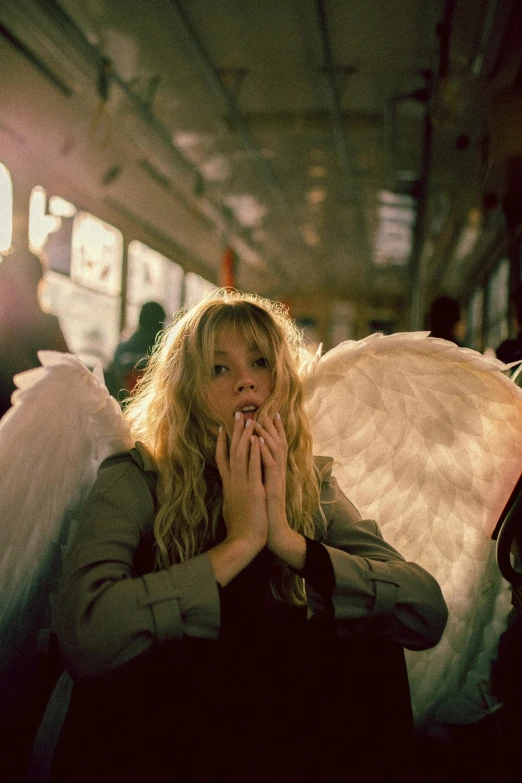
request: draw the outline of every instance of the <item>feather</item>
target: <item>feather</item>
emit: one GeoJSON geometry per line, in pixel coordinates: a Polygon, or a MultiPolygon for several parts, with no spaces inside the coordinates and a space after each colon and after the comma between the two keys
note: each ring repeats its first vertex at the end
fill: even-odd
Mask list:
{"type": "MultiPolygon", "coordinates": [[[[384,336],[376,334],[358,342],[346,341],[324,355],[301,352],[301,375],[316,454],[332,457],[336,462],[334,473],[342,488],[364,516],[377,519],[386,539],[407,558],[426,568],[440,583],[451,614],[442,641],[433,650],[406,653],[415,719],[420,730],[450,722],[473,722],[488,710],[489,668],[510,607],[510,591],[495,565],[491,532],[520,474],[522,443],[522,390],[502,374],[508,368],[499,361],[419,332],[384,336]]],[[[98,373],[92,373],[73,355],[44,351],[39,354],[42,367],[17,375],[12,409],[0,420],[0,466],[4,489],[0,501],[0,651],[4,673],[30,636],[34,641],[38,627],[48,623],[49,597],[60,571],[60,555],[69,527],[94,479],[99,463],[108,455],[134,445],[115,399],[111,398],[98,373]]]]}
{"type": "MultiPolygon", "coordinates": [[[[43,366],[15,376],[16,389],[12,399],[13,405],[0,421],[0,471],[3,487],[0,503],[0,593],[2,597],[0,608],[0,638],[4,638],[7,625],[16,616],[17,636],[23,639],[26,610],[34,606],[35,585],[51,577],[51,572],[56,568],[66,520],[76,513],[95,477],[98,465],[110,453],[132,447],[133,442],[118,405],[101,382],[75,356],[52,351],[41,351],[38,355],[43,366]]],[[[2,660],[6,662],[6,649],[4,644],[2,660]]]]}
{"type": "Polygon", "coordinates": [[[321,357],[304,356],[301,374],[315,453],[335,459],[334,474],[344,492],[365,517],[377,519],[385,538],[407,559],[425,567],[440,583],[451,614],[441,642],[433,650],[406,653],[414,714],[419,730],[453,723],[473,722],[487,713],[490,706],[488,699],[489,668],[510,609],[510,589],[496,567],[491,533],[522,471],[522,390],[502,374],[507,368],[502,362],[422,332],[373,335],[359,342],[344,342],[321,357]]]}
{"type": "MultiPolygon", "coordinates": [[[[118,405],[109,395],[101,376],[93,374],[73,355],[42,350],[38,355],[43,366],[15,376],[16,389],[12,398],[13,405],[0,421],[0,473],[2,477],[2,491],[0,498],[0,713],[11,718],[4,733],[21,747],[32,740],[31,723],[43,708],[42,697],[49,693],[59,672],[59,660],[50,643],[52,601],[61,576],[63,552],[80,507],[94,479],[101,460],[111,453],[132,447],[133,442],[118,405]]],[[[58,714],[53,713],[53,726],[59,728],[58,714]]],[[[66,709],[67,700],[63,699],[62,709],[66,709]]]]}

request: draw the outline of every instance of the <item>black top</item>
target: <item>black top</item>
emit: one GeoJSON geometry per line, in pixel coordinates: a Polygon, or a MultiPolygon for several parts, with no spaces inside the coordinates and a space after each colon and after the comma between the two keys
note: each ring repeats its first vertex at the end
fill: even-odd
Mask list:
{"type": "MultiPolygon", "coordinates": [[[[222,619],[219,641],[186,637],[166,644],[94,680],[77,682],[55,756],[52,783],[139,783],[171,780],[181,783],[295,781],[376,781],[400,763],[402,780],[407,781],[412,726],[406,670],[401,646],[358,630],[338,638],[333,621],[307,617],[307,607],[290,606],[272,597],[269,578],[276,558],[265,549],[220,592],[222,619]]],[[[303,576],[329,597],[334,589],[334,573],[326,548],[309,539],[303,576]]]]}
{"type": "MultiPolygon", "coordinates": [[[[335,587],[334,568],[324,545],[307,538],[305,564],[300,576],[322,594],[322,606],[331,606],[330,616],[308,617],[307,606],[292,606],[273,597],[270,580],[278,559],[265,548],[227,587],[219,588],[221,619],[219,640],[188,637],[170,641],[97,678],[75,682],[70,707],[55,753],[51,783],[164,783],[236,783],[294,783],[306,781],[380,781],[400,764],[402,782],[410,781],[413,728],[404,653],[401,645],[366,632],[362,623],[343,623],[343,635],[338,635],[331,598],[335,587]]],[[[154,541],[144,538],[133,562],[138,575],[154,570],[154,541]]],[[[154,497],[154,482],[149,478],[151,492],[154,497]]]]}

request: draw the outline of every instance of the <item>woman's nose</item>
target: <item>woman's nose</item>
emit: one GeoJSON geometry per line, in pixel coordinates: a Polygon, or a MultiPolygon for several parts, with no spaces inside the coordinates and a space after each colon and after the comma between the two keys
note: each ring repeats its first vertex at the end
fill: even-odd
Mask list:
{"type": "Polygon", "coordinates": [[[240,392],[247,390],[254,390],[256,385],[253,376],[246,369],[238,374],[235,385],[235,391],[240,392]]]}

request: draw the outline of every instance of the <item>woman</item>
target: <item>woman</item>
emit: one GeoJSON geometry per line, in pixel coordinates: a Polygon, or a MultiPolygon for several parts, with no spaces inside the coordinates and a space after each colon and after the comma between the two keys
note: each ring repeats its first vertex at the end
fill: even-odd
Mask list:
{"type": "Polygon", "coordinates": [[[14,375],[39,366],[38,350],[51,350],[67,352],[68,348],[57,317],[42,310],[38,298],[38,293],[43,281],[43,267],[38,257],[28,251],[15,251],[0,262],[0,419],[11,406],[11,397],[16,388],[13,379],[14,375]]]}
{"type": "Polygon", "coordinates": [[[407,781],[412,721],[402,647],[425,649],[438,643],[448,614],[438,584],[425,570],[405,560],[383,540],[374,521],[364,521],[337,487],[326,458],[314,458],[297,369],[300,337],[284,310],[271,302],[243,294],[221,292],[197,305],[165,333],[125,414],[138,441],[135,449],[105,460],[85,507],[69,557],[58,603],[57,634],[66,664],[75,681],[71,705],[58,745],[53,771],[53,781],[139,781],[312,780],[332,774],[339,781],[376,779],[401,763],[407,781]]]}

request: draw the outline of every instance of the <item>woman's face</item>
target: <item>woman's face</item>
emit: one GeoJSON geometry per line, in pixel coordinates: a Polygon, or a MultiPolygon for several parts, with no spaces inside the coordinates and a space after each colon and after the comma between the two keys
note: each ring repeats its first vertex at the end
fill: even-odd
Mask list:
{"type": "Polygon", "coordinates": [[[268,360],[255,345],[250,345],[240,330],[232,327],[222,327],[216,337],[210,389],[207,395],[207,400],[211,414],[224,422],[226,429],[230,432],[234,425],[236,411],[242,412],[245,420],[256,418],[256,412],[272,393],[274,386],[268,360]]]}

